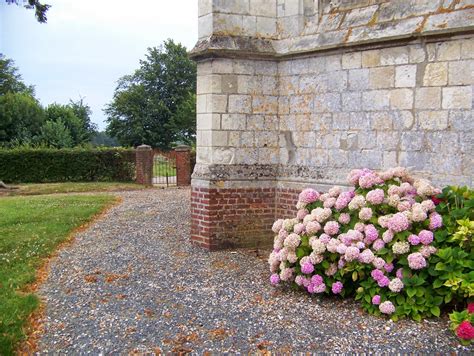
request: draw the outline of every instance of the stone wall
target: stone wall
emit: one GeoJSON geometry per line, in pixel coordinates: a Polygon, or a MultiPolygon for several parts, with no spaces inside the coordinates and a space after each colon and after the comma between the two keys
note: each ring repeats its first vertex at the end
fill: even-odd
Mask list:
{"type": "Polygon", "coordinates": [[[472,184],[473,170],[472,122],[474,55],[474,6],[472,1],[454,0],[425,1],[339,0],[200,0],[200,38],[192,54],[198,64],[197,115],[197,163],[193,176],[193,239],[208,248],[259,245],[272,242],[269,228],[274,217],[291,215],[297,191],[307,185],[322,190],[333,184],[344,184],[349,169],[364,167],[380,169],[401,165],[440,184],[472,184]],[[234,206],[240,206],[234,213],[218,213],[234,206]],[[206,210],[218,212],[201,215],[206,210]]]}

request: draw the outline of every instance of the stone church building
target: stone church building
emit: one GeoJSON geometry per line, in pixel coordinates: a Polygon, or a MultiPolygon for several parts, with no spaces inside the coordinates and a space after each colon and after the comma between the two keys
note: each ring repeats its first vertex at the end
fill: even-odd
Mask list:
{"type": "Polygon", "coordinates": [[[272,240],[271,225],[275,218],[293,215],[297,193],[304,187],[310,186],[322,191],[333,185],[343,185],[348,172],[355,168],[381,169],[397,166],[407,167],[414,174],[423,176],[440,185],[452,184],[473,186],[473,142],[474,0],[199,0],[199,40],[191,54],[198,66],[197,91],[197,162],[192,181],[192,242],[210,249],[230,247],[268,245],[272,240]]]}

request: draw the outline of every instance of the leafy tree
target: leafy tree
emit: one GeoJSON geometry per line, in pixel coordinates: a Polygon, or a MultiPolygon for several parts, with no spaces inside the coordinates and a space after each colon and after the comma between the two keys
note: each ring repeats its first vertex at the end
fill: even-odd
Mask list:
{"type": "Polygon", "coordinates": [[[0,95],[3,95],[9,92],[18,93],[26,93],[34,96],[34,86],[27,86],[23,81],[21,76],[18,72],[18,68],[14,67],[14,61],[5,57],[4,55],[0,53],[0,95]]]}
{"type": "Polygon", "coordinates": [[[7,146],[29,143],[38,135],[45,120],[45,116],[44,111],[36,99],[26,93],[18,93],[8,92],[0,97],[0,145],[7,146]]]}
{"type": "MultiPolygon", "coordinates": [[[[46,14],[49,9],[52,6],[47,4],[42,4],[40,1],[36,0],[23,0],[21,3],[25,8],[30,9],[34,9],[35,11],[35,16],[38,22],[41,23],[46,23],[47,19],[46,14]]],[[[13,4],[20,5],[20,0],[6,0],[7,4],[13,4]]]]}
{"type": "Polygon", "coordinates": [[[69,130],[61,119],[55,121],[49,120],[42,126],[40,134],[38,138],[38,142],[43,145],[50,147],[59,148],[69,148],[74,146],[72,136],[69,130]]]}
{"type": "Polygon", "coordinates": [[[136,146],[144,143],[164,149],[169,148],[174,141],[193,138],[195,114],[193,102],[196,85],[196,65],[187,57],[186,47],[169,40],[157,48],[148,48],[145,60],[140,60],[140,68],[136,70],[134,74],[120,78],[111,103],[106,106],[105,112],[108,117],[108,123],[107,132],[118,139],[122,145],[136,146]]]}
{"type": "Polygon", "coordinates": [[[61,132],[62,136],[63,134],[59,128],[61,125],[65,127],[71,138],[72,145],[75,146],[90,142],[90,139],[94,131],[94,127],[89,118],[90,113],[90,109],[87,105],[83,105],[82,99],[77,102],[72,102],[68,105],[52,104],[45,109],[47,120],[51,122],[60,123],[55,132],[61,132]]]}

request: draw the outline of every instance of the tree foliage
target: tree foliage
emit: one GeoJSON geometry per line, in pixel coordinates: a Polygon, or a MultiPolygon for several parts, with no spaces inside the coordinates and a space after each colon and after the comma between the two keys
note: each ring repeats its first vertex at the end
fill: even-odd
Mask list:
{"type": "Polygon", "coordinates": [[[194,139],[195,131],[195,112],[196,66],[188,57],[185,47],[168,39],[162,46],[148,49],[145,60],[140,60],[140,67],[131,75],[127,75],[119,79],[112,102],[105,109],[108,124],[107,132],[118,139],[124,145],[136,146],[142,144],[146,144],[164,149],[169,148],[173,142],[182,141],[188,142],[194,139]]]}
{"type": "Polygon", "coordinates": [[[34,9],[35,11],[35,16],[38,22],[41,23],[46,23],[47,21],[47,15],[46,17],[47,12],[51,6],[51,5],[41,3],[40,1],[36,0],[22,0],[24,1],[16,0],[6,0],[7,4],[11,4],[22,5],[27,9],[34,9]]]}
{"type": "Polygon", "coordinates": [[[0,55],[0,95],[3,95],[9,92],[18,93],[24,93],[34,95],[34,86],[27,86],[23,81],[22,77],[18,72],[18,68],[14,66],[14,61],[5,57],[1,52],[0,55]]]}

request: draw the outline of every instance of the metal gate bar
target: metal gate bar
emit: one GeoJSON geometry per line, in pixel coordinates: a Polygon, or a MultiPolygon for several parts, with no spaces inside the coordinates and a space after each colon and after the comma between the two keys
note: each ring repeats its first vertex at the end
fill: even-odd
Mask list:
{"type": "Polygon", "coordinates": [[[173,186],[177,186],[176,169],[176,160],[172,152],[161,152],[154,155],[153,166],[153,184],[166,187],[173,186]]]}

